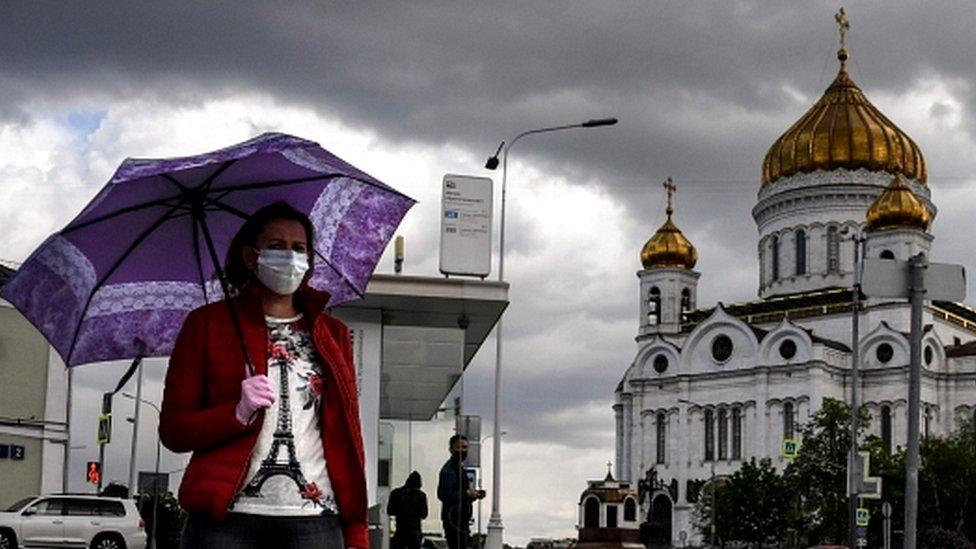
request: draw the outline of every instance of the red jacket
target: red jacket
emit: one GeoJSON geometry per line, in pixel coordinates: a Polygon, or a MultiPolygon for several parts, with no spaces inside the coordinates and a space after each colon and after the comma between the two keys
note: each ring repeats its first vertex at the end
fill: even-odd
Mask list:
{"type": "MultiPolygon", "coordinates": [[[[161,442],[173,452],[193,452],[179,489],[179,502],[190,512],[206,512],[216,519],[223,517],[242,486],[264,418],[263,410],[249,426],[240,425],[235,416],[235,408],[241,393],[241,382],[246,374],[245,360],[225,302],[217,302],[198,308],[189,314],[177,338],[166,376],[159,430],[161,442]]],[[[346,547],[368,548],[367,521],[367,494],[355,372],[348,327],[323,311],[328,295],[303,286],[295,297],[298,307],[312,323],[312,341],[325,363],[325,390],[322,423],[324,451],[328,472],[340,514],[346,547]]],[[[250,290],[231,300],[238,314],[247,347],[257,374],[267,374],[268,335],[258,290],[250,290]]]]}

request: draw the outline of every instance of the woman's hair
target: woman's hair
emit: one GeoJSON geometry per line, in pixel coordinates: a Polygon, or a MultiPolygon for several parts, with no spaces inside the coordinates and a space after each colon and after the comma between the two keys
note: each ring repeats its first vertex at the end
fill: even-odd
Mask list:
{"type": "Polygon", "coordinates": [[[227,281],[233,292],[239,292],[247,286],[253,276],[253,272],[245,263],[243,257],[243,248],[249,246],[256,246],[257,237],[269,222],[277,220],[290,220],[300,222],[305,230],[307,242],[309,269],[311,271],[314,257],[313,238],[314,232],[312,223],[307,216],[284,201],[279,201],[261,208],[255,212],[246,220],[232,240],[225,259],[224,270],[227,281]]]}

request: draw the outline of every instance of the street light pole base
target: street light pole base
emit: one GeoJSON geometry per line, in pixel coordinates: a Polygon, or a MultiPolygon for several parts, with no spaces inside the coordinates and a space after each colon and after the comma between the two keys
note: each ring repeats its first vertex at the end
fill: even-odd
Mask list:
{"type": "Polygon", "coordinates": [[[501,517],[497,515],[493,515],[490,520],[487,526],[487,534],[484,549],[503,549],[503,526],[501,517]]]}

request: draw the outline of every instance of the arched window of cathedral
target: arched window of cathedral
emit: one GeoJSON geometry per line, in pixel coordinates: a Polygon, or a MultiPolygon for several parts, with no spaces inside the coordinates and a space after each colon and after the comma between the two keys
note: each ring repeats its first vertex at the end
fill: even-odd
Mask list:
{"type": "Polygon", "coordinates": [[[705,461],[712,461],[714,458],[714,416],[712,410],[706,410],[704,414],[704,437],[705,461]]]}
{"type": "Polygon", "coordinates": [[[806,274],[807,270],[806,236],[805,230],[800,229],[795,232],[795,251],[796,259],[795,263],[796,267],[796,274],[799,275],[806,274]]]}
{"type": "Polygon", "coordinates": [[[691,310],[691,293],[689,288],[683,288],[681,294],[681,323],[687,322],[687,312],[691,310]]]}
{"type": "Polygon", "coordinates": [[[740,407],[734,407],[732,410],[732,460],[740,460],[742,456],[742,413],[740,407]]]}
{"type": "Polygon", "coordinates": [[[725,408],[719,410],[718,415],[718,457],[720,460],[727,459],[728,423],[728,414],[725,408]]]}
{"type": "Polygon", "coordinates": [[[896,258],[895,257],[894,253],[890,250],[885,249],[880,252],[879,257],[882,259],[890,260],[894,260],[896,258]]]}
{"type": "Polygon", "coordinates": [[[666,355],[661,353],[654,357],[653,366],[654,370],[658,373],[663,373],[667,370],[669,363],[668,359],[666,355]]]}
{"type": "Polygon", "coordinates": [[[924,349],[923,354],[924,362],[926,366],[931,366],[934,359],[934,353],[933,349],[931,345],[927,345],[924,349]]]}
{"type": "Polygon", "coordinates": [[[771,238],[771,278],[773,282],[780,278],[780,266],[779,261],[780,243],[777,235],[773,235],[771,238]]]}
{"type": "Polygon", "coordinates": [[[635,500],[631,497],[626,497],[624,504],[624,515],[623,520],[626,522],[637,522],[637,508],[635,500]]]}
{"type": "Polygon", "coordinates": [[[876,358],[880,363],[885,364],[889,362],[893,357],[894,351],[890,344],[886,343],[882,343],[876,347],[876,358]]]}
{"type": "Polygon", "coordinates": [[[790,360],[796,356],[797,350],[797,346],[795,342],[791,339],[786,339],[779,345],[779,353],[783,359],[790,360]]]}
{"type": "Polygon", "coordinates": [[[881,409],[881,437],[884,451],[888,454],[890,454],[892,450],[892,418],[890,406],[884,405],[881,409]]]}
{"type": "Polygon", "coordinates": [[[731,339],[726,335],[722,334],[715,337],[712,341],[711,350],[714,361],[721,363],[726,361],[731,357],[733,350],[733,344],[731,339]]]}
{"type": "Polygon", "coordinates": [[[586,528],[599,528],[600,504],[597,498],[593,496],[589,496],[584,503],[584,522],[583,526],[586,528]]]}
{"type": "Polygon", "coordinates": [[[664,412],[658,412],[656,416],[656,463],[661,464],[665,464],[666,446],[666,416],[664,412]]]}
{"type": "Polygon", "coordinates": [[[660,323],[661,292],[659,288],[655,286],[650,289],[648,301],[648,325],[656,325],[660,323]]]}
{"type": "Polygon", "coordinates": [[[832,225],[827,228],[827,264],[828,272],[835,273],[839,271],[839,257],[840,239],[838,227],[836,225],[832,225]]]}
{"type": "Polygon", "coordinates": [[[790,401],[786,401],[783,406],[783,432],[784,439],[790,439],[794,438],[795,431],[794,414],[794,404],[790,401]]]}

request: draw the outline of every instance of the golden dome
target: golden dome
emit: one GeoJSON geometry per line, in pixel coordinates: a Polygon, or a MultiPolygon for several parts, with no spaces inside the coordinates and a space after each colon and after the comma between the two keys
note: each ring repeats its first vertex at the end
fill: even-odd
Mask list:
{"type": "Polygon", "coordinates": [[[924,203],[917,198],[912,190],[896,175],[884,192],[875,200],[869,208],[866,215],[866,230],[874,232],[902,228],[927,229],[932,219],[931,213],[924,203]]]}
{"type": "Polygon", "coordinates": [[[689,269],[694,267],[698,258],[697,250],[672,221],[673,209],[671,199],[675,187],[670,178],[664,184],[668,194],[668,204],[666,210],[667,220],[645,244],[642,249],[640,255],[641,261],[645,269],[667,267],[677,267],[689,269]]]}
{"type": "Polygon", "coordinates": [[[840,168],[854,170],[859,168],[900,174],[924,184],[927,178],[924,157],[915,142],[871,104],[846,72],[847,50],[842,47],[838,54],[841,65],[837,76],[821,98],[771,146],[763,161],[762,182],[764,186],[784,177],[819,170],[829,171],[840,168]]]}

